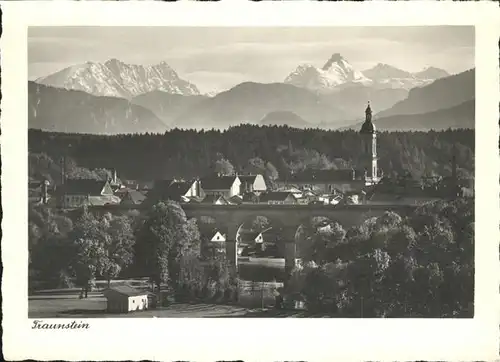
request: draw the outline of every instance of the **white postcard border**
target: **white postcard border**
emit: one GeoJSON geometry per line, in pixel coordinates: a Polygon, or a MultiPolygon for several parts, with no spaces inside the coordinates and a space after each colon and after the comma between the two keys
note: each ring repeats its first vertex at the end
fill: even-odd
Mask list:
{"type": "Polygon", "coordinates": [[[68,360],[180,360],[203,361],[227,360],[264,361],[293,360],[321,361],[376,360],[494,360],[498,354],[499,342],[499,223],[499,160],[498,145],[499,87],[498,50],[499,28],[498,6],[494,3],[408,2],[337,3],[311,2],[287,2],[251,3],[223,1],[219,3],[95,2],[2,2],[3,17],[1,45],[2,83],[1,121],[3,234],[2,251],[3,338],[5,359],[68,360]],[[261,26],[475,25],[476,29],[476,265],[475,318],[468,320],[410,319],[224,319],[89,319],[90,330],[40,331],[31,329],[32,321],[27,318],[27,167],[27,26],[59,26],[63,25],[129,26],[261,26]]]}

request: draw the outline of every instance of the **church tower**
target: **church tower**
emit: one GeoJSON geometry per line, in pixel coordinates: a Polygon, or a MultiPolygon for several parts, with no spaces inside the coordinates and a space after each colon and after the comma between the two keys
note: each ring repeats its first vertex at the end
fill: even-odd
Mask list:
{"type": "Polygon", "coordinates": [[[372,121],[372,111],[369,102],[365,112],[365,121],[362,125],[360,132],[362,140],[362,167],[366,173],[366,184],[369,185],[374,184],[378,182],[378,178],[377,149],[377,141],[376,128],[372,121]]]}

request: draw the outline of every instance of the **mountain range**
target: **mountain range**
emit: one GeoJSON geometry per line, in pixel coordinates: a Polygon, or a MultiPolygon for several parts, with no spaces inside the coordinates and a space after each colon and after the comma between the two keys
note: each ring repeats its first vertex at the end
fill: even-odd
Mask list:
{"type": "Polygon", "coordinates": [[[363,72],[357,71],[337,52],[319,69],[311,65],[299,67],[287,77],[283,83],[269,83],[243,82],[226,91],[209,96],[201,94],[196,86],[184,80],[165,62],[152,66],[129,65],[115,59],[102,63],[88,63],[71,67],[29,83],[29,127],[54,131],[113,134],[117,133],[164,132],[169,128],[224,128],[243,123],[288,125],[299,128],[316,127],[334,129],[358,124],[364,116],[367,101],[370,100],[375,114],[375,122],[380,129],[411,129],[409,123],[414,122],[422,129],[432,129],[433,118],[440,128],[446,128],[446,124],[455,127],[471,127],[470,114],[475,96],[475,69],[455,75],[448,75],[446,71],[432,67],[417,73],[411,73],[386,64],[379,64],[363,72]],[[458,114],[456,109],[469,110],[455,122],[450,116],[458,114]]]}
{"type": "Polygon", "coordinates": [[[158,132],[163,133],[169,128],[149,109],[131,103],[125,99],[113,97],[98,97],[82,91],[61,89],[29,82],[28,87],[28,127],[49,131],[74,133],[109,134],[158,132]]]}
{"type": "MultiPolygon", "coordinates": [[[[380,118],[376,118],[375,123],[378,131],[398,131],[445,130],[449,128],[455,129],[462,128],[467,128],[471,129],[475,128],[475,100],[473,99],[452,107],[426,113],[397,115],[387,116],[380,118]]],[[[350,126],[341,128],[341,130],[346,129],[352,129],[356,130],[360,129],[362,122],[350,126]]]]}
{"type": "Polygon", "coordinates": [[[165,62],[150,66],[127,64],[116,59],[110,59],[104,63],[90,62],[69,67],[48,76],[36,79],[37,83],[45,85],[73,90],[81,90],[96,96],[111,96],[129,99],[141,94],[157,90],[174,94],[191,95],[201,94],[196,86],[180,78],[176,72],[165,62]]]}
{"type": "Polygon", "coordinates": [[[450,75],[444,70],[433,67],[429,67],[420,72],[412,73],[402,70],[387,64],[380,63],[372,68],[362,72],[356,69],[343,57],[339,53],[335,53],[329,59],[320,69],[310,64],[299,65],[296,70],[291,73],[285,78],[284,82],[308,89],[314,91],[324,93],[334,92],[339,89],[352,86],[361,85],[377,88],[396,88],[408,90],[412,88],[427,85],[435,80],[450,75]]]}

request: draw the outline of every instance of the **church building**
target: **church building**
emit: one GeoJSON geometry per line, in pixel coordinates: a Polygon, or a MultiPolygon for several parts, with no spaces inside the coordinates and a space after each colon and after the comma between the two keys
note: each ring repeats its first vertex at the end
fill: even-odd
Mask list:
{"type": "Polygon", "coordinates": [[[360,134],[360,145],[362,152],[359,163],[356,168],[320,170],[306,170],[302,172],[290,175],[287,179],[277,180],[277,186],[281,189],[293,187],[303,190],[310,190],[325,194],[330,194],[354,192],[358,192],[362,190],[367,186],[371,186],[377,183],[381,178],[380,170],[378,169],[377,150],[377,138],[376,129],[372,119],[372,112],[369,102],[365,112],[365,120],[361,127],[360,134]]]}
{"type": "Polygon", "coordinates": [[[365,171],[365,185],[368,186],[376,184],[380,180],[380,176],[378,168],[377,147],[377,135],[376,128],[372,121],[372,111],[369,102],[365,112],[365,120],[361,127],[360,133],[363,140],[361,140],[363,149],[360,168],[365,171]]]}

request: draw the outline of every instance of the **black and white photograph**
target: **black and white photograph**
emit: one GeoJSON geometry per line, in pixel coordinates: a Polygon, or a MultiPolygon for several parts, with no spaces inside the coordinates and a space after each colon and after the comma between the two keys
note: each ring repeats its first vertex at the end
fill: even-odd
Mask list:
{"type": "Polygon", "coordinates": [[[29,318],[257,317],[262,318],[473,318],[474,309],[475,48],[474,26],[322,27],[29,27],[28,33],[28,154],[29,318]]]}
{"type": "Polygon", "coordinates": [[[499,8],[483,2],[393,2],[341,3],[305,1],[269,2],[178,2],[38,1],[2,3],[1,65],[2,301],[3,352],[6,360],[297,361],[492,361],[498,358],[500,334],[499,306],[500,175],[498,112],[500,75],[498,71],[499,8]]]}

